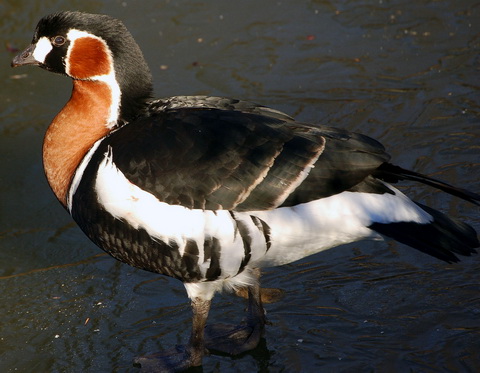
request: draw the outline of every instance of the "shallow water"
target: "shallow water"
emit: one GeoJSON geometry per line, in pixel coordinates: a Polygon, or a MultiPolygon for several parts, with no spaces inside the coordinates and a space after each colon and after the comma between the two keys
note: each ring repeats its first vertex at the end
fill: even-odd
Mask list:
{"type": "MultiPolygon", "coordinates": [[[[123,20],[139,42],[152,69],[158,97],[179,94],[209,94],[244,98],[282,110],[304,121],[326,123],[371,135],[384,143],[397,164],[480,192],[480,137],[479,100],[480,2],[472,1],[249,1],[68,1],[52,0],[40,2],[19,0],[0,3],[0,35],[2,47],[0,77],[0,285],[3,293],[0,299],[0,372],[136,372],[131,363],[134,356],[157,351],[186,340],[190,323],[190,311],[182,284],[176,281],[128,267],[108,257],[87,240],[55,200],[44,179],[40,157],[42,137],[48,123],[69,97],[70,81],[35,68],[9,69],[14,50],[27,46],[39,17],[59,9],[74,9],[111,14],[123,20]]],[[[460,264],[449,265],[392,242],[362,242],[327,251],[291,265],[265,270],[263,285],[284,290],[283,300],[265,306],[270,320],[262,347],[237,359],[212,355],[205,359],[204,372],[395,372],[480,372],[480,257],[465,258],[460,264]]],[[[453,214],[480,230],[479,208],[418,185],[408,184],[402,189],[414,199],[453,214]]],[[[235,296],[217,295],[210,319],[224,321],[242,318],[243,307],[235,296]]]]}

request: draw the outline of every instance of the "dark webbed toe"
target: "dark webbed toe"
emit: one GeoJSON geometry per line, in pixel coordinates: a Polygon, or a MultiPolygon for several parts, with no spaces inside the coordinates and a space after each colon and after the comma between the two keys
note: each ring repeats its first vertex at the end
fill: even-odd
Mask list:
{"type": "MultiPolygon", "coordinates": [[[[225,324],[217,324],[207,325],[205,329],[205,347],[212,352],[218,352],[230,355],[237,355],[255,349],[263,336],[266,322],[265,311],[262,304],[262,292],[258,283],[247,288],[248,298],[248,315],[244,321],[239,325],[225,324]]],[[[256,268],[253,272],[258,281],[260,277],[260,271],[256,268]]]]}
{"type": "Polygon", "coordinates": [[[255,349],[258,345],[264,333],[264,323],[257,322],[257,323],[246,322],[239,325],[227,324],[218,324],[208,325],[205,330],[205,344],[208,350],[213,353],[221,353],[234,356],[255,349]]]}

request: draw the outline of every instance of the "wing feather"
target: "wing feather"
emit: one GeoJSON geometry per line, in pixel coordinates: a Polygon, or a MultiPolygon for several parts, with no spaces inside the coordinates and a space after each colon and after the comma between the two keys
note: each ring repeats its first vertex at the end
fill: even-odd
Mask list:
{"type": "Polygon", "coordinates": [[[154,102],[149,117],[142,118],[113,132],[104,142],[113,148],[114,162],[132,183],[156,196],[161,201],[186,207],[213,210],[224,209],[242,211],[271,209],[279,206],[306,202],[344,191],[359,183],[389,158],[380,144],[368,137],[324,126],[314,126],[296,122],[284,113],[253,104],[235,100],[194,97],[184,97],[154,102]]]}

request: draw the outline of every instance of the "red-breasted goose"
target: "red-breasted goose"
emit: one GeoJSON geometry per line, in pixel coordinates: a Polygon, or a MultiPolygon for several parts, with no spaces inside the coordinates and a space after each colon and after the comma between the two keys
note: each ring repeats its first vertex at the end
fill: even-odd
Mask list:
{"type": "Polygon", "coordinates": [[[387,236],[447,262],[457,262],[457,255],[471,255],[479,245],[476,233],[470,226],[411,200],[389,184],[403,179],[419,181],[477,204],[480,199],[478,195],[388,163],[390,158],[380,143],[366,136],[326,126],[301,123],[278,111],[244,101],[220,97],[188,96],[153,99],[151,75],[140,49],[123,24],[110,16],[75,12],[59,12],[45,17],[38,23],[31,45],[12,60],[12,66],[33,65],[73,78],[73,91],[70,99],[50,124],[44,140],[43,157],[46,176],[55,195],[90,239],[113,257],[132,266],[176,278],[184,283],[193,308],[193,327],[190,339],[183,349],[175,349],[151,359],[139,357],[138,362],[148,369],[180,371],[189,367],[201,365],[205,347],[235,354],[255,347],[263,333],[265,320],[259,289],[260,268],[285,264],[342,244],[387,236]],[[247,286],[250,304],[248,320],[237,329],[205,328],[212,297],[221,289],[235,289],[247,286]]]}

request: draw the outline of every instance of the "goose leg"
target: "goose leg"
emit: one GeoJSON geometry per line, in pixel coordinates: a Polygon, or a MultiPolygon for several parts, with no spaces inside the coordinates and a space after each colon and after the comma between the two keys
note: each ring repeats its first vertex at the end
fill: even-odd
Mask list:
{"type": "MultiPolygon", "coordinates": [[[[248,288],[248,314],[246,318],[240,325],[220,324],[214,324],[206,326],[205,335],[205,343],[208,350],[212,352],[218,352],[230,355],[237,355],[255,348],[258,344],[263,336],[266,322],[265,313],[262,303],[261,298],[260,286],[257,280],[256,283],[248,288]]],[[[257,269],[254,272],[258,280],[261,271],[257,269]]]]}
{"type": "Polygon", "coordinates": [[[207,319],[211,304],[211,300],[204,300],[200,298],[194,298],[191,303],[193,312],[192,324],[192,331],[187,346],[177,346],[170,350],[136,358],[134,364],[141,367],[141,373],[166,372],[182,372],[189,368],[201,366],[205,350],[204,332],[207,319]]]}
{"type": "Polygon", "coordinates": [[[205,344],[204,335],[206,323],[211,304],[211,300],[204,300],[200,298],[192,299],[193,319],[193,326],[188,345],[187,344],[186,353],[191,363],[191,366],[201,366],[203,357],[205,353],[205,344]]]}

